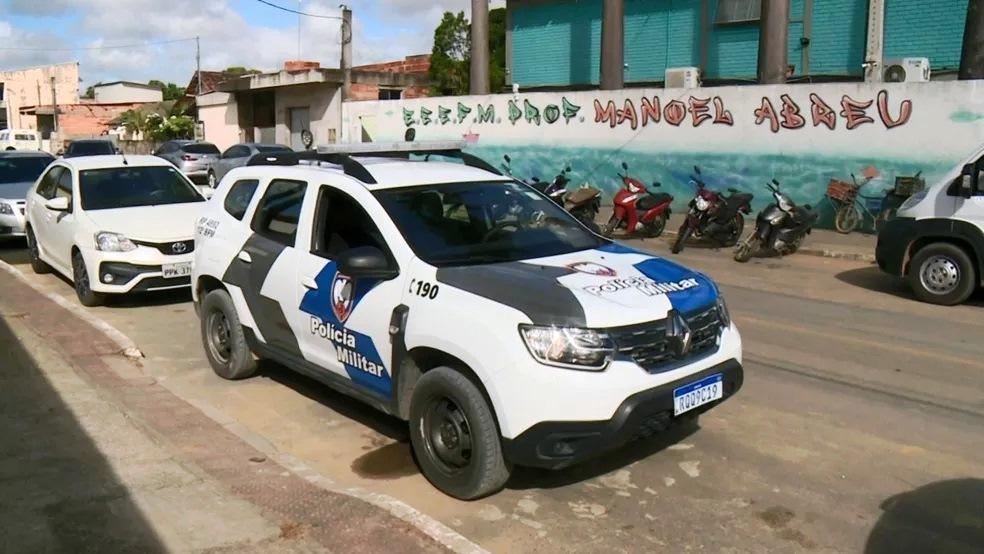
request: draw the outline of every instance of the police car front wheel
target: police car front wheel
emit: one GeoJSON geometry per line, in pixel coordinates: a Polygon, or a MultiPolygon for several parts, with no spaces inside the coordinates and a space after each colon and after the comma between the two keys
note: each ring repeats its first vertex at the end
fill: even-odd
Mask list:
{"type": "Polygon", "coordinates": [[[248,346],[237,314],[229,294],[223,290],[214,290],[206,295],[202,303],[201,314],[201,334],[207,357],[215,373],[221,377],[232,380],[247,378],[256,373],[256,362],[248,346]]]}
{"type": "Polygon", "coordinates": [[[411,400],[410,413],[411,441],[423,474],[436,487],[447,494],[465,500],[476,499],[496,492],[504,486],[510,475],[510,466],[504,458],[497,426],[492,411],[478,387],[462,373],[446,367],[439,367],[426,372],[415,386],[411,400]]]}

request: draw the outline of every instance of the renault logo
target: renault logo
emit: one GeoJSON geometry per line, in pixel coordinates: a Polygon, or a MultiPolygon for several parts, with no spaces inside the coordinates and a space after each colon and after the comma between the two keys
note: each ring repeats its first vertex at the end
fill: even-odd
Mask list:
{"type": "Polygon", "coordinates": [[[667,348],[671,352],[678,358],[684,357],[690,352],[692,339],[692,331],[685,319],[677,310],[671,310],[667,317],[666,336],[667,348]]]}
{"type": "Polygon", "coordinates": [[[186,252],[188,248],[187,244],[183,242],[176,242],[171,245],[172,252],[176,254],[181,254],[186,252]]]}

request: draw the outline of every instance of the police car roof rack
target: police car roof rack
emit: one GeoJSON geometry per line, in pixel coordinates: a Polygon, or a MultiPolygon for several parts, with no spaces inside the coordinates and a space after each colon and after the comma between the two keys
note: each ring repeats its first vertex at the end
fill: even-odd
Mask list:
{"type": "Polygon", "coordinates": [[[322,146],[315,151],[269,153],[253,155],[247,163],[248,166],[266,165],[289,166],[299,165],[303,162],[324,162],[341,166],[344,173],[366,184],[378,183],[364,165],[354,157],[377,157],[409,159],[411,155],[423,155],[428,162],[431,155],[460,159],[466,166],[473,167],[501,175],[499,170],[487,162],[462,150],[465,143],[461,141],[440,141],[436,142],[359,143],[322,146]]]}

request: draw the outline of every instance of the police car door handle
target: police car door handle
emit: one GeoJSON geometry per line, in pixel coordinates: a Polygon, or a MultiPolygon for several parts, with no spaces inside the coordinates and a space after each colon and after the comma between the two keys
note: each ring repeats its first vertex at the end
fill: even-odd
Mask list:
{"type": "Polygon", "coordinates": [[[240,251],[237,257],[241,261],[248,264],[252,262],[252,259],[249,253],[245,251],[240,251]]]}
{"type": "Polygon", "coordinates": [[[301,278],[301,284],[306,288],[310,290],[318,290],[318,285],[314,278],[306,276],[301,278]]]}

